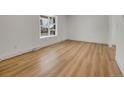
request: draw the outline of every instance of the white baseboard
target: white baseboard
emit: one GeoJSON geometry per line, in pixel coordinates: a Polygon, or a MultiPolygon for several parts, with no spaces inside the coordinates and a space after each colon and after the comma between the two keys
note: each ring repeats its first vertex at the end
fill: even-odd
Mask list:
{"type": "Polygon", "coordinates": [[[111,49],[112,45],[113,44],[108,44],[111,49]]]}
{"type": "Polygon", "coordinates": [[[119,69],[121,72],[124,77],[124,72],[122,68],[122,66],[117,60],[116,62],[117,64],[119,69]]]}
{"type": "Polygon", "coordinates": [[[107,43],[98,42],[86,41],[74,39],[67,39],[70,40],[79,41],[92,43],[100,44],[104,44],[109,46],[109,44],[107,43]]]}
{"type": "Polygon", "coordinates": [[[57,43],[61,42],[66,40],[67,39],[63,40],[60,41],[56,42],[55,42],[51,44],[48,44],[44,46],[40,46],[34,47],[27,49],[16,52],[15,52],[8,54],[7,54],[0,56],[0,61],[2,61],[13,57],[21,55],[28,52],[35,51],[36,51],[44,47],[46,47],[54,44],[57,43]]]}
{"type": "Polygon", "coordinates": [[[21,51],[15,52],[9,54],[3,55],[0,57],[0,61],[2,61],[13,57],[21,55],[28,52],[32,51],[32,48],[24,50],[21,51]]]}
{"type": "Polygon", "coordinates": [[[0,59],[0,63],[2,61],[1,57],[0,59]]]}

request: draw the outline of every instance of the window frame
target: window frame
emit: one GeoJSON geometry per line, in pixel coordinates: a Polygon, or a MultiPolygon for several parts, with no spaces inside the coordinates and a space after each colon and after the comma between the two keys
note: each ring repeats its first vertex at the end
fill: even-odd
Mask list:
{"type": "MultiPolygon", "coordinates": [[[[40,35],[40,39],[44,38],[55,37],[58,35],[58,24],[57,26],[58,20],[58,16],[54,15],[39,15],[39,29],[40,35]],[[41,16],[54,17],[55,17],[55,24],[56,28],[55,29],[55,35],[52,35],[48,34],[48,36],[41,36],[41,27],[40,22],[41,16]]],[[[50,33],[49,29],[48,32],[49,33],[50,33]]]]}

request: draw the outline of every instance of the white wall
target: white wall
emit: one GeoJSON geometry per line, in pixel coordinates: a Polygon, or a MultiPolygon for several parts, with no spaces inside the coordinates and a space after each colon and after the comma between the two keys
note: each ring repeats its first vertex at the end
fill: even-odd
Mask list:
{"type": "Polygon", "coordinates": [[[110,15],[109,18],[110,23],[109,21],[110,34],[110,44],[112,45],[116,45],[116,34],[117,30],[118,26],[117,28],[118,25],[116,21],[117,21],[117,17],[116,19],[117,16],[114,16],[110,15]]]}
{"type": "Polygon", "coordinates": [[[113,20],[112,19],[113,23],[112,27],[113,31],[114,34],[113,35],[113,40],[112,40],[115,45],[116,43],[116,60],[124,76],[124,18],[123,17],[118,15],[119,16],[115,15],[117,16],[112,16],[113,20]]]}
{"type": "Polygon", "coordinates": [[[77,40],[85,41],[90,42],[105,43],[107,43],[108,45],[109,41],[109,17],[107,16],[103,16],[89,15],[91,16],[84,15],[86,16],[82,15],[83,16],[76,15],[78,16],[68,16],[68,39],[77,40]]]}
{"type": "Polygon", "coordinates": [[[39,16],[34,15],[30,16],[25,16],[21,15],[23,16],[0,16],[0,58],[3,57],[23,51],[29,50],[33,48],[39,47],[43,47],[47,45],[51,44],[64,40],[68,38],[69,39],[79,40],[91,42],[105,43],[109,43],[116,44],[117,48],[116,53],[116,59],[118,64],[120,68],[124,75],[124,18],[121,16],[96,16],[62,16],[58,16],[58,36],[49,38],[40,39],[39,34],[39,16]]]}
{"type": "Polygon", "coordinates": [[[29,50],[36,47],[43,47],[47,45],[55,43],[66,39],[66,26],[67,28],[66,21],[66,16],[58,16],[58,36],[49,38],[40,39],[39,34],[39,16],[35,15],[23,16],[24,15],[18,16],[15,15],[11,16],[2,16],[1,14],[0,19],[0,57],[3,57],[8,56],[12,54],[16,54],[16,53],[24,51],[29,50]]]}

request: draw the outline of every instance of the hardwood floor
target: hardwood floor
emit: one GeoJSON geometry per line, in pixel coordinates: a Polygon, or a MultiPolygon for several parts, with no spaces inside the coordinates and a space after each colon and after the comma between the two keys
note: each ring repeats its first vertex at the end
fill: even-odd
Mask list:
{"type": "Polygon", "coordinates": [[[28,77],[35,76],[47,76],[45,77],[52,76],[58,76],[62,77],[66,76],[70,77],[71,76],[78,76],[76,77],[83,76],[122,76],[122,75],[115,61],[115,52],[113,48],[110,48],[106,45],[91,43],[82,42],[76,41],[72,41],[68,40],[66,41],[49,46],[50,47],[43,48],[39,50],[34,52],[30,52],[4,61],[0,62],[0,76],[17,76],[15,77],[22,76],[30,76],[28,77]]]}

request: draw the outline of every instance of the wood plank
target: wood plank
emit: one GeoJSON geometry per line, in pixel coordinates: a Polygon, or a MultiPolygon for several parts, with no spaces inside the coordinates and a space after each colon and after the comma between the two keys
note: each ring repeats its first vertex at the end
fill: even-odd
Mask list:
{"type": "Polygon", "coordinates": [[[86,42],[74,41],[70,40],[66,40],[66,41],[52,45],[48,47],[43,48],[37,51],[33,52],[26,53],[22,55],[16,57],[0,62],[0,76],[17,77],[21,76],[22,77],[41,77],[45,76],[46,77],[50,76],[63,77],[79,77],[85,76],[93,77],[112,76],[119,77],[117,76],[122,76],[122,74],[118,67],[116,62],[115,61],[115,50],[114,48],[110,48],[106,45],[102,44],[90,43],[86,42]]]}

